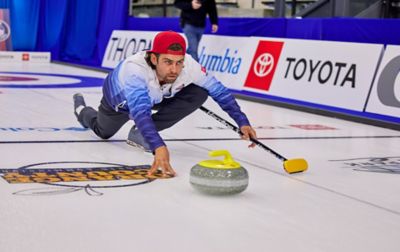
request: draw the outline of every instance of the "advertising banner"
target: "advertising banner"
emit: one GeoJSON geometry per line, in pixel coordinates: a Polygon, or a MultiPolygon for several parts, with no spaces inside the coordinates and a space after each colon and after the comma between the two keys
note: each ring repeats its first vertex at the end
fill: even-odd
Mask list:
{"type": "Polygon", "coordinates": [[[244,85],[245,90],[281,97],[358,111],[363,111],[366,99],[372,83],[376,67],[383,49],[383,45],[338,42],[303,40],[257,38],[258,42],[244,85]]]}
{"type": "Polygon", "coordinates": [[[140,31],[132,31],[114,30],[109,40],[103,59],[102,63],[102,67],[112,68],[116,67],[119,62],[123,60],[129,56],[134,54],[139,51],[148,50],[150,49],[152,44],[152,40],[158,32],[140,31]]]}
{"type": "MultiPolygon", "coordinates": [[[[251,37],[243,37],[208,35],[204,35],[200,41],[198,53],[199,63],[230,89],[243,90],[279,97],[357,111],[364,111],[366,102],[377,66],[383,50],[383,45],[325,41],[286,39],[251,37]]],[[[120,61],[140,50],[147,50],[151,48],[153,38],[158,32],[128,31],[114,31],[109,41],[102,66],[112,68],[120,61]]]]}
{"type": "MultiPolygon", "coordinates": [[[[199,63],[204,67],[228,88],[239,91],[249,91],[247,95],[254,93],[265,94],[271,97],[281,98],[318,105],[360,112],[369,112],[396,117],[400,117],[400,81],[397,77],[400,71],[400,46],[388,46],[378,72],[376,72],[384,51],[384,46],[380,44],[354,43],[344,42],[253,37],[224,36],[204,34],[198,48],[199,63]]],[[[122,60],[138,51],[151,49],[152,41],[157,32],[137,31],[114,31],[109,41],[103,60],[103,67],[113,68],[122,60]]]]}
{"type": "Polygon", "coordinates": [[[51,53],[49,52],[25,52],[5,51],[0,51],[0,63],[20,63],[24,62],[37,63],[49,63],[51,60],[51,53]]]}
{"type": "MultiPolygon", "coordinates": [[[[213,35],[204,35],[200,41],[198,54],[200,63],[206,68],[208,72],[212,73],[229,88],[233,89],[242,90],[244,81],[248,72],[249,64],[250,66],[257,40],[246,37],[217,36],[213,35]]],[[[152,44],[152,40],[158,32],[134,31],[125,31],[117,30],[112,33],[103,58],[102,67],[114,68],[120,61],[133,54],[139,51],[151,49],[152,44]]]]}
{"type": "Polygon", "coordinates": [[[12,49],[11,31],[10,24],[9,10],[7,9],[0,9],[0,51],[11,51],[12,49]]]}
{"type": "Polygon", "coordinates": [[[367,105],[366,112],[370,112],[389,116],[398,117],[400,123],[400,52],[400,46],[388,45],[386,49],[375,79],[367,105]]]}
{"type": "Polygon", "coordinates": [[[214,35],[204,35],[200,41],[198,53],[199,63],[207,69],[207,71],[211,73],[226,86],[231,89],[242,90],[245,79],[247,75],[256,46],[256,40],[248,37],[218,36],[214,35]]]}

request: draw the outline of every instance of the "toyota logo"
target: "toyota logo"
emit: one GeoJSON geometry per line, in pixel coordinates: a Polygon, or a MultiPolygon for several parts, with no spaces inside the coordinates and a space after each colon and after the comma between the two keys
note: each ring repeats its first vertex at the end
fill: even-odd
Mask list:
{"type": "Polygon", "coordinates": [[[259,77],[264,77],[268,75],[270,73],[274,66],[274,59],[272,55],[268,53],[263,53],[265,54],[262,54],[257,58],[253,68],[255,74],[259,77]]]}

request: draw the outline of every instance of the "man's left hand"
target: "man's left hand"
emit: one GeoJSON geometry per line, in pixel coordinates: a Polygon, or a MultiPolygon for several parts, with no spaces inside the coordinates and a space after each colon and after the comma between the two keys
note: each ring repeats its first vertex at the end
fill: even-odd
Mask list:
{"type": "Polygon", "coordinates": [[[216,33],[218,30],[218,25],[214,24],[213,24],[211,28],[212,28],[212,33],[216,33]]]}
{"type": "MultiPolygon", "coordinates": [[[[254,129],[250,126],[246,125],[248,126],[242,126],[240,129],[240,131],[244,134],[240,137],[245,140],[250,140],[250,138],[257,139],[256,133],[254,129]]],[[[256,146],[257,145],[253,142],[247,147],[252,148],[256,146]]]]}

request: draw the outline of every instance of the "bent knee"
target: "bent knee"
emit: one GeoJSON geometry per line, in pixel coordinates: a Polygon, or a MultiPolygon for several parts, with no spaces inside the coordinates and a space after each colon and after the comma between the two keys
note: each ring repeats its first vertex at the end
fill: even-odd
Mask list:
{"type": "Polygon", "coordinates": [[[114,134],[112,134],[105,132],[104,132],[99,131],[95,132],[97,136],[101,138],[102,139],[106,140],[112,137],[114,134]]]}
{"type": "Polygon", "coordinates": [[[102,136],[98,136],[101,138],[105,140],[106,140],[112,137],[112,135],[100,135],[102,136]]]}

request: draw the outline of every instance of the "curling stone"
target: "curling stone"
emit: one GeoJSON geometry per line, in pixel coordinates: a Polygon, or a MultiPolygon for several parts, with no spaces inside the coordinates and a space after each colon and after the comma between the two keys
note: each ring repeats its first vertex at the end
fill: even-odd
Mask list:
{"type": "Polygon", "coordinates": [[[238,162],[234,161],[230,153],[226,150],[218,150],[209,152],[210,157],[224,156],[224,160],[208,160],[202,161],[191,168],[190,175],[190,184],[196,189],[204,193],[218,195],[236,194],[242,192],[247,188],[249,179],[247,170],[241,166],[238,162]]]}

